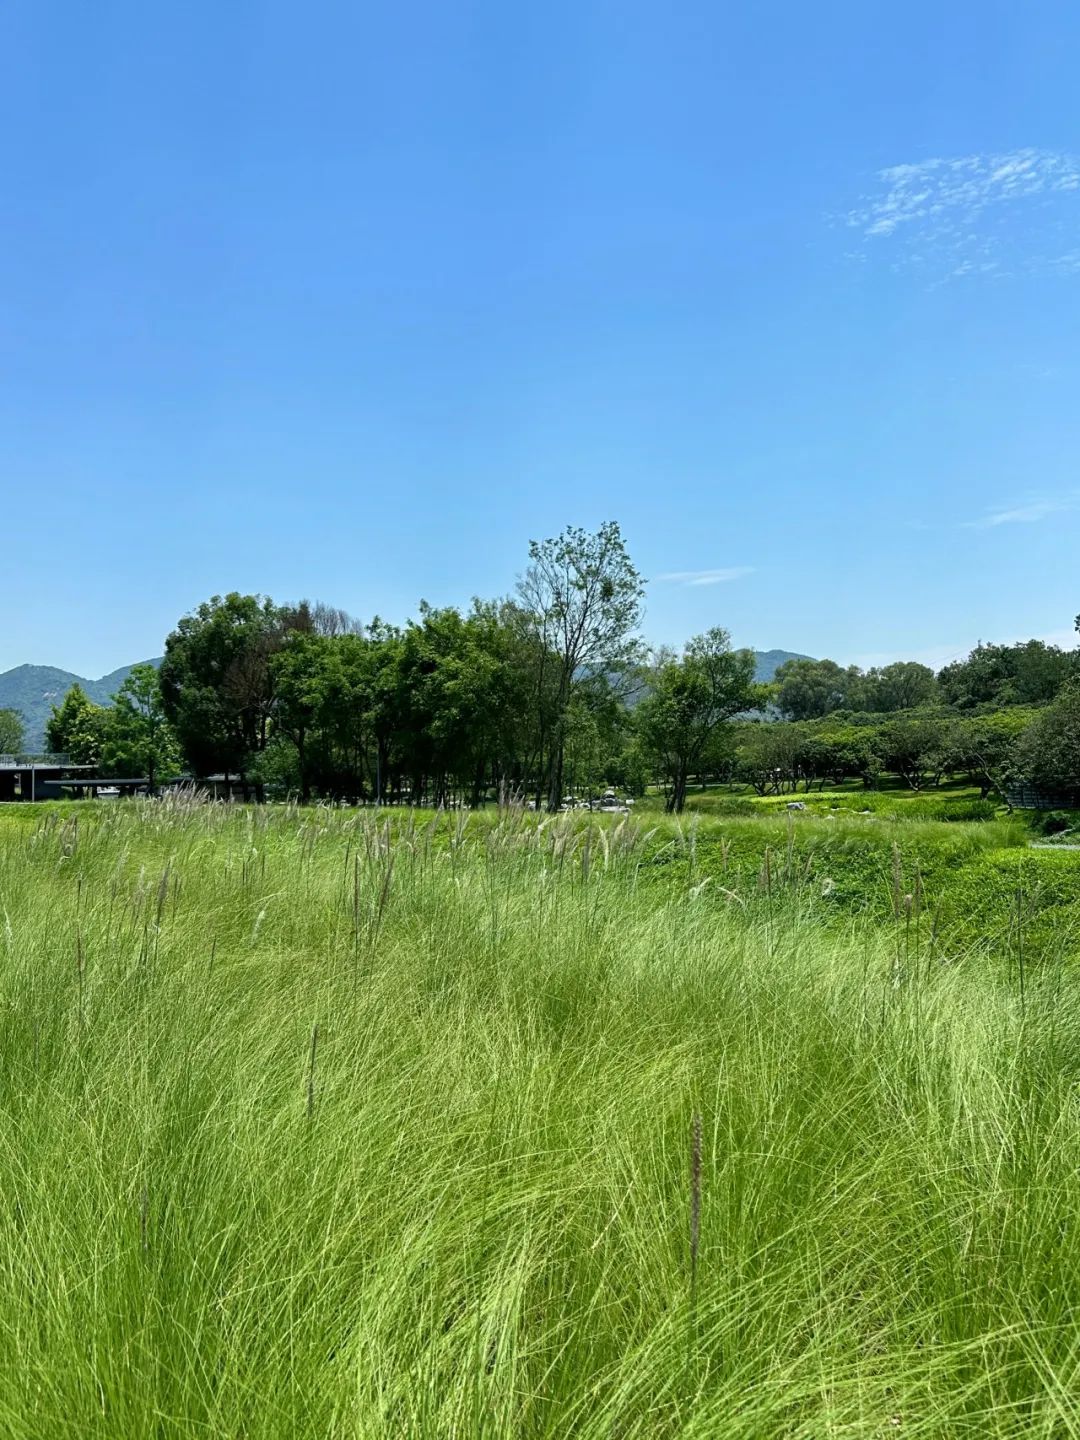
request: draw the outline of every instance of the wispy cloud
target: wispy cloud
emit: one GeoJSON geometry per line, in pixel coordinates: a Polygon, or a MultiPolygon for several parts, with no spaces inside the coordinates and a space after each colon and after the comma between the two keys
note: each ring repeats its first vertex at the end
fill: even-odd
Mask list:
{"type": "MultiPolygon", "coordinates": [[[[895,265],[919,268],[938,278],[999,277],[1019,270],[1068,274],[1080,272],[1080,252],[1075,251],[1076,207],[1080,202],[1080,160],[1072,154],[1027,148],[1006,153],[932,159],[892,166],[877,173],[875,189],[843,218],[867,248],[887,242],[895,265]]],[[[869,248],[854,253],[867,257],[869,248]]]]}
{"type": "Polygon", "coordinates": [[[1052,515],[1076,510],[1080,504],[1080,496],[1072,495],[1062,497],[1033,499],[1024,503],[992,509],[980,518],[965,523],[963,528],[988,529],[1006,525],[1036,523],[1052,515]]]}
{"type": "Polygon", "coordinates": [[[709,586],[733,581],[753,573],[753,567],[747,566],[732,567],[691,571],[668,572],[654,577],[658,582],[675,584],[690,587],[709,586]]]}

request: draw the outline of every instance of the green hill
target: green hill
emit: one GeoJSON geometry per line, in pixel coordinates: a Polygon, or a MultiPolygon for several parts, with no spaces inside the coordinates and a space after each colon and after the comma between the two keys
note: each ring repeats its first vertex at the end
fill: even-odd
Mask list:
{"type": "Polygon", "coordinates": [[[767,651],[755,651],[756,663],[756,678],[758,682],[764,683],[772,680],[778,667],[789,660],[814,658],[795,652],[790,652],[780,649],[772,649],[767,651]]]}
{"type": "MultiPolygon", "coordinates": [[[[32,751],[43,749],[45,728],[53,704],[58,704],[71,686],[77,683],[82,686],[89,698],[99,704],[109,704],[132,669],[134,664],[123,666],[96,680],[86,678],[53,666],[38,666],[25,664],[0,674],[0,708],[13,708],[22,715],[26,729],[26,747],[32,751]]],[[[147,662],[156,666],[160,664],[160,657],[147,662]]]]}

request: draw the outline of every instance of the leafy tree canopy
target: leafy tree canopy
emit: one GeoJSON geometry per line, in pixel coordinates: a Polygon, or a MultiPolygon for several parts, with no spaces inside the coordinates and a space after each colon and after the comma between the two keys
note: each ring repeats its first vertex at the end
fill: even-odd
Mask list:
{"type": "Polygon", "coordinates": [[[1016,767],[1020,775],[1048,793],[1061,793],[1075,800],[1080,797],[1080,680],[1074,680],[1065,686],[1052,703],[1038,714],[1018,741],[1016,767]]]}
{"type": "Polygon", "coordinates": [[[855,666],[844,668],[831,660],[811,660],[795,659],[778,666],[774,681],[773,696],[778,709],[787,720],[803,720],[820,718],[834,711],[861,708],[862,672],[855,666]]]}
{"type": "Polygon", "coordinates": [[[944,667],[937,677],[943,698],[950,704],[967,710],[983,704],[997,706],[1044,704],[1052,700],[1069,679],[1078,672],[1077,654],[1039,640],[1034,639],[1014,645],[980,644],[968,657],[944,667]]]}
{"type": "Polygon", "coordinates": [[[101,751],[101,765],[112,773],[130,778],[145,776],[153,790],[161,779],[178,773],[181,763],[179,744],[166,716],[157,670],[147,663],[133,667],[116,696],[114,704],[105,714],[101,751]]]}
{"type": "Polygon", "coordinates": [[[668,809],[677,813],[684,808],[689,775],[699,764],[719,725],[762,701],[761,689],[754,684],[755,659],[752,650],[732,650],[728,631],[716,627],[688,642],[680,659],[663,656],[637,712],[637,724],[648,748],[658,760],[668,782],[668,809]]]}
{"type": "Polygon", "coordinates": [[[74,764],[97,764],[101,756],[108,710],[89,700],[81,686],[76,684],[69,689],[60,706],[54,706],[46,726],[46,739],[50,751],[67,755],[74,764]]]}
{"type": "Polygon", "coordinates": [[[25,742],[25,731],[22,716],[17,710],[3,707],[0,711],[0,754],[16,754],[23,750],[25,742]]]}
{"type": "Polygon", "coordinates": [[[184,758],[196,774],[205,775],[217,771],[242,772],[267,742],[273,697],[270,657],[281,647],[287,628],[287,615],[265,597],[234,593],[214,597],[180,620],[166,641],[165,654],[159,673],[164,713],[174,730],[184,758]]]}

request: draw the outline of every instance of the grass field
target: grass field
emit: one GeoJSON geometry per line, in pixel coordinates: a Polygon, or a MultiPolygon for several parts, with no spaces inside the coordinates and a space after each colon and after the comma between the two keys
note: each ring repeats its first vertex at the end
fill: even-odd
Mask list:
{"type": "Polygon", "coordinates": [[[0,814],[0,1431],[16,1440],[86,1437],[621,1437],[1062,1437],[1080,1434],[1080,1000],[1074,920],[1080,856],[1028,851],[1022,826],[849,815],[748,815],[683,822],[396,815],[134,803],[108,807],[11,807],[0,814]]]}

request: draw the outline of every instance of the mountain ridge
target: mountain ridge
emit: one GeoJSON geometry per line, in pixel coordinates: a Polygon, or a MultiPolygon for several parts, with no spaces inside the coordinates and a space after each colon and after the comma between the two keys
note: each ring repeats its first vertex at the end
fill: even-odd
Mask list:
{"type": "Polygon", "coordinates": [[[816,658],[797,652],[793,652],[780,649],[771,649],[767,651],[755,650],[756,669],[755,678],[759,683],[771,681],[780,665],[790,660],[802,660],[816,658]]]}

